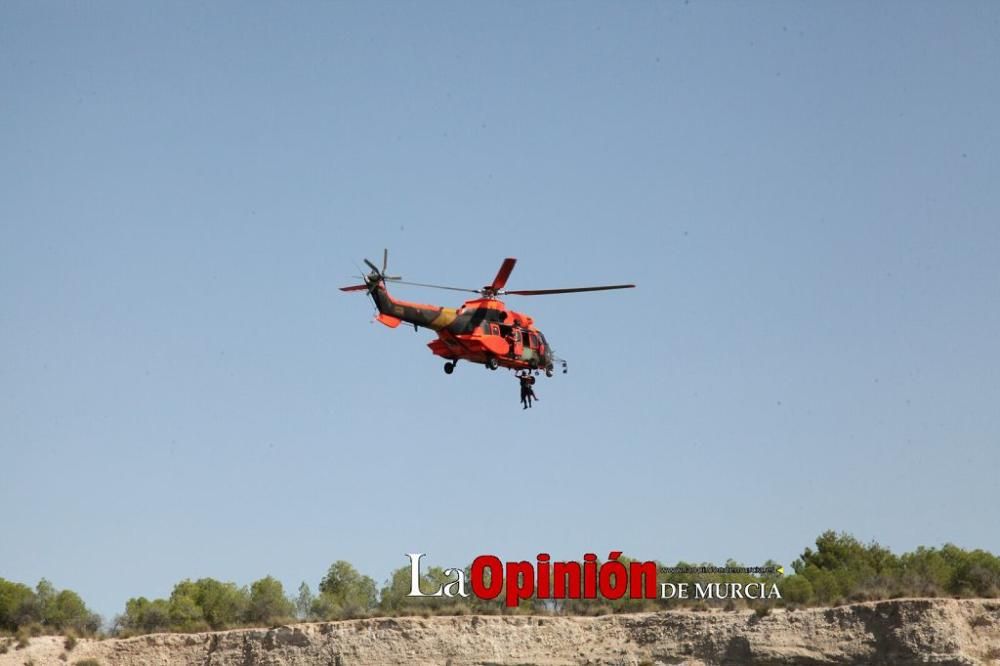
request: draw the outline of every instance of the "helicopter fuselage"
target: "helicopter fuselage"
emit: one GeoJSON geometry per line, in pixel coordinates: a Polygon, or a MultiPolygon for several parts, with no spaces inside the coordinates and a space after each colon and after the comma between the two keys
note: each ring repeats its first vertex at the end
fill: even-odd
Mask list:
{"type": "Polygon", "coordinates": [[[377,320],[393,329],[403,322],[435,331],[438,337],[427,345],[434,354],[449,360],[453,365],[445,371],[450,373],[458,360],[482,364],[491,369],[502,367],[518,370],[545,370],[548,375],[552,372],[556,359],[544,335],[535,327],[530,316],[507,309],[504,303],[496,298],[480,298],[467,301],[458,309],[398,300],[391,296],[382,281],[373,281],[369,286],[369,292],[379,312],[377,320]]]}

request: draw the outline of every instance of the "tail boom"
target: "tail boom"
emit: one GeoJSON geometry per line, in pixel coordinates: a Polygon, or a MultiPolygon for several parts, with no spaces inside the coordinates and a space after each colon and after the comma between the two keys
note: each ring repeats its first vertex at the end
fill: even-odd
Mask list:
{"type": "Polygon", "coordinates": [[[458,317],[456,309],[397,300],[391,297],[383,283],[380,282],[369,292],[380,314],[379,321],[393,328],[404,322],[438,331],[450,325],[458,317]]]}

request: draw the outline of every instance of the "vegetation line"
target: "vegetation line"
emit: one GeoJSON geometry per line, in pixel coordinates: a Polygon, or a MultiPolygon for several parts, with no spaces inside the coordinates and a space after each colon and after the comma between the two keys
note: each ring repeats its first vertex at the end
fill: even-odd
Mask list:
{"type": "MultiPolygon", "coordinates": [[[[792,563],[792,575],[735,573],[660,573],[657,581],[676,583],[775,583],[783,597],[777,602],[634,599],[527,599],[515,610],[504,608],[502,596],[490,601],[474,598],[410,598],[411,572],[408,566],[396,570],[381,588],[347,561],[335,561],[320,582],[316,595],[304,581],[293,598],[287,595],[280,581],[268,576],[243,587],[209,578],[177,582],[168,599],[129,598],[123,613],[115,618],[110,630],[114,636],[128,636],[156,632],[192,632],[312,621],[405,615],[518,614],[594,615],[685,608],[704,610],[714,606],[728,610],[750,607],[763,614],[773,605],[790,608],[909,597],[997,597],[1000,593],[1000,558],[983,550],[968,551],[949,544],[939,548],[921,548],[897,556],[877,543],[863,544],[848,534],[829,531],[817,537],[814,548],[808,548],[792,563]]],[[[34,588],[0,578],[0,632],[14,638],[0,640],[0,651],[27,645],[32,635],[63,634],[73,637],[98,635],[102,618],[88,609],[79,595],[69,590],[60,591],[44,579],[34,588]]],[[[427,594],[452,580],[440,566],[425,569],[419,585],[427,594]]],[[[716,566],[710,563],[677,562],[675,569],[716,566]]],[[[731,559],[723,566],[742,569],[743,565],[731,559]]]]}

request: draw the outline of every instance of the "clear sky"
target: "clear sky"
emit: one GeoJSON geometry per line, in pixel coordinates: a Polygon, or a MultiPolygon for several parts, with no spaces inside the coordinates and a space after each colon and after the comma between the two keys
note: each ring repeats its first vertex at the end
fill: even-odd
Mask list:
{"type": "MultiPolygon", "coordinates": [[[[1000,504],[1000,73],[1000,5],[994,2],[694,3],[526,3],[2,2],[0,14],[0,576],[33,584],[42,576],[74,590],[109,620],[130,596],[166,596],[180,579],[209,576],[244,584],[271,573],[292,590],[304,579],[314,588],[331,562],[344,558],[380,582],[414,550],[440,565],[464,565],[481,552],[518,560],[546,550],[559,559],[618,550],[644,559],[789,563],[826,528],[903,550],[948,542],[1000,552],[1000,531],[988,512],[1000,504]],[[635,281],[635,291],[508,300],[532,315],[571,371],[537,384],[538,408],[522,412],[512,375],[463,364],[449,377],[425,346],[431,333],[373,325],[371,303],[338,290],[389,246],[390,270],[412,280],[476,287],[487,284],[506,255],[520,260],[507,286],[515,290],[635,281]]],[[[461,294],[398,288],[401,297],[455,306],[461,294]]]]}

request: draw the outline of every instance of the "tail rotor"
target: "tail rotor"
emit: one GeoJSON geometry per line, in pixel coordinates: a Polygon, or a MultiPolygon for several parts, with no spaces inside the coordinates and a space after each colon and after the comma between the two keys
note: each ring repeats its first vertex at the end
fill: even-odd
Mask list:
{"type": "Polygon", "coordinates": [[[383,259],[381,271],[372,261],[366,258],[363,261],[371,270],[367,276],[362,276],[365,284],[342,287],[339,289],[346,292],[366,290],[371,291],[379,284],[388,281],[399,281],[403,278],[399,276],[391,276],[386,274],[388,258],[388,251],[386,247],[383,253],[383,259]]]}

